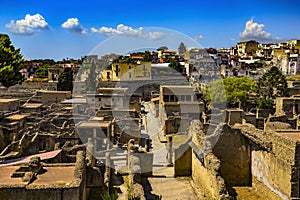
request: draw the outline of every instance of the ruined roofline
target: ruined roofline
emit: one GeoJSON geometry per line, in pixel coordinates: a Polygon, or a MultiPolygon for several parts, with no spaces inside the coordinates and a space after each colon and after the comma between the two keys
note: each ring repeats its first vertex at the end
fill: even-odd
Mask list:
{"type": "Polygon", "coordinates": [[[21,164],[29,162],[32,157],[36,157],[37,156],[41,158],[41,160],[51,159],[57,156],[62,150],[60,149],[58,150],[56,150],[43,153],[37,154],[27,156],[19,157],[21,158],[16,158],[8,160],[1,162],[0,163],[0,167],[14,165],[21,164]]]}
{"type": "Polygon", "coordinates": [[[242,134],[246,137],[252,142],[258,145],[264,149],[270,152],[273,151],[273,147],[279,142],[288,146],[295,146],[299,144],[300,144],[300,141],[298,141],[287,136],[283,135],[276,131],[270,129],[266,131],[261,130],[254,127],[253,125],[249,124],[236,124],[231,128],[240,130],[242,134]]]}
{"type": "Polygon", "coordinates": [[[272,142],[269,142],[268,138],[266,137],[266,133],[262,130],[258,129],[253,126],[249,124],[243,124],[245,125],[240,124],[236,124],[231,128],[233,129],[237,129],[241,131],[241,135],[242,134],[246,137],[252,142],[258,145],[269,152],[272,151],[272,142]]]}

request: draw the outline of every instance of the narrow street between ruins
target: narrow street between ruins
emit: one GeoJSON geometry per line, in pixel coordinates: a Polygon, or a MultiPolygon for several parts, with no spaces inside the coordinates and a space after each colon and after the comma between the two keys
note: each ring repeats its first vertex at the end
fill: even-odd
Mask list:
{"type": "Polygon", "coordinates": [[[152,151],[154,155],[153,162],[153,176],[149,177],[142,182],[145,192],[146,199],[151,199],[159,197],[163,199],[192,200],[198,199],[193,187],[192,186],[192,179],[189,177],[182,177],[178,178],[174,177],[174,167],[172,166],[167,167],[167,150],[166,143],[162,143],[161,140],[165,140],[160,127],[159,121],[155,114],[154,106],[149,103],[151,102],[146,102],[144,103],[146,114],[143,118],[145,129],[150,138],[152,142],[152,151]]]}

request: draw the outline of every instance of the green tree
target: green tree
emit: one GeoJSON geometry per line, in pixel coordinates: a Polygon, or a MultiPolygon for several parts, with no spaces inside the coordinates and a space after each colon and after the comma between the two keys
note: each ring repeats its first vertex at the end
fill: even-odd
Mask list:
{"type": "Polygon", "coordinates": [[[278,97],[281,97],[288,96],[287,83],[286,78],[282,73],[277,67],[272,67],[269,71],[262,76],[258,81],[258,94],[257,103],[259,108],[272,108],[274,100],[278,97]]]}
{"type": "Polygon", "coordinates": [[[179,72],[181,71],[181,65],[179,61],[174,59],[171,59],[170,62],[169,67],[174,69],[175,70],[179,72]]]}
{"type": "Polygon", "coordinates": [[[235,107],[239,104],[242,108],[245,108],[247,100],[249,99],[249,95],[251,92],[255,92],[257,87],[256,84],[253,79],[244,77],[234,77],[232,78],[228,78],[217,80],[208,84],[208,86],[205,92],[208,100],[211,102],[215,102],[226,103],[230,107],[235,107]]]}
{"type": "Polygon", "coordinates": [[[181,56],[182,55],[186,52],[186,47],[183,42],[181,42],[178,48],[178,52],[181,56]]]}
{"type": "Polygon", "coordinates": [[[48,70],[49,66],[48,65],[44,65],[44,66],[38,68],[35,72],[35,74],[38,78],[43,77],[48,77],[48,70]]]}
{"type": "Polygon", "coordinates": [[[0,34],[0,81],[3,86],[8,87],[16,84],[21,81],[23,80],[22,74],[18,71],[22,68],[24,61],[24,60],[20,52],[20,49],[15,49],[15,48],[11,43],[9,36],[5,34],[0,34]]]}
{"type": "Polygon", "coordinates": [[[215,102],[220,103],[226,103],[226,93],[224,88],[223,79],[221,79],[208,83],[206,89],[204,91],[206,98],[207,102],[208,101],[210,105],[211,104],[215,102]]]}
{"type": "Polygon", "coordinates": [[[32,61],[35,62],[41,62],[43,65],[44,67],[45,65],[50,66],[55,65],[57,63],[52,59],[36,59],[32,61]]]}
{"type": "Polygon", "coordinates": [[[59,91],[72,91],[73,89],[73,72],[72,68],[65,68],[63,72],[59,75],[58,79],[58,83],[57,88],[59,91]]]}
{"type": "Polygon", "coordinates": [[[152,57],[149,51],[145,51],[143,58],[145,62],[151,62],[152,61],[152,57]]]}

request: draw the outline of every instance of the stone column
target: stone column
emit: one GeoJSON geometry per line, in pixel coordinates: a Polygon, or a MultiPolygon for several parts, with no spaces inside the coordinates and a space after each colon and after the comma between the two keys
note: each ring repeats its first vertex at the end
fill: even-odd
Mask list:
{"type": "Polygon", "coordinates": [[[149,152],[150,150],[150,140],[151,139],[147,138],[145,140],[145,148],[146,152],[149,152]]]}
{"type": "Polygon", "coordinates": [[[106,186],[108,190],[108,194],[110,192],[111,182],[110,183],[111,179],[111,162],[110,153],[109,151],[105,153],[105,168],[104,179],[104,183],[106,186]]]}
{"type": "Polygon", "coordinates": [[[89,152],[94,153],[95,152],[95,148],[94,143],[92,138],[88,138],[87,149],[89,152]]]}
{"type": "Polygon", "coordinates": [[[94,156],[93,155],[95,152],[95,148],[93,143],[93,139],[92,138],[88,138],[87,148],[86,157],[88,161],[88,165],[92,167],[94,167],[96,162],[96,160],[94,156]]]}
{"type": "Polygon", "coordinates": [[[168,164],[166,165],[171,166],[173,165],[172,159],[173,155],[172,157],[173,141],[172,142],[173,138],[172,136],[168,136],[168,147],[167,151],[168,153],[167,160],[168,164]]]}

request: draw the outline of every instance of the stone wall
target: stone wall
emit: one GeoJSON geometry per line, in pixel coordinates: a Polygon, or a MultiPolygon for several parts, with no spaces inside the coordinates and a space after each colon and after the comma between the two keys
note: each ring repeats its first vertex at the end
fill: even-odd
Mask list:
{"type": "Polygon", "coordinates": [[[174,150],[174,158],[175,156],[174,170],[175,176],[191,176],[192,174],[192,148],[188,145],[190,144],[183,144],[176,148],[174,150]]]}
{"type": "Polygon", "coordinates": [[[3,133],[3,128],[4,127],[0,126],[0,152],[5,148],[6,144],[6,139],[3,133]]]}
{"type": "Polygon", "coordinates": [[[299,161],[300,157],[299,150],[300,150],[298,142],[293,140],[274,131],[270,130],[266,132],[256,129],[247,125],[239,125],[241,133],[251,140],[251,162],[252,186],[256,188],[258,191],[266,193],[270,199],[285,199],[298,198],[300,197],[299,188],[299,181],[300,177],[299,168],[300,163],[299,161]],[[268,145],[267,141],[271,141],[268,145]]]}
{"type": "Polygon", "coordinates": [[[79,200],[86,199],[85,184],[85,180],[86,168],[84,152],[81,151],[77,153],[75,166],[74,173],[74,177],[73,182],[69,185],[58,185],[60,184],[52,185],[36,185],[32,184],[26,185],[28,184],[8,185],[0,185],[0,200],[15,200],[24,199],[28,200],[32,199],[39,200],[49,199],[54,200],[79,200]]]}
{"type": "MultiPolygon", "coordinates": [[[[268,121],[271,122],[278,122],[287,123],[291,125],[291,128],[295,129],[298,128],[297,125],[298,127],[297,122],[298,124],[297,119],[298,117],[289,118],[285,115],[280,115],[278,116],[272,116],[268,118],[268,121]]],[[[283,129],[287,129],[284,127],[280,128],[283,129]]]]}
{"type": "MultiPolygon", "coordinates": [[[[269,196],[272,198],[278,196],[282,199],[289,199],[291,196],[292,185],[291,180],[291,176],[298,176],[297,181],[293,187],[299,190],[299,174],[294,174],[295,172],[293,167],[295,158],[296,143],[288,140],[288,139],[274,133],[270,133],[268,136],[272,141],[272,152],[263,151],[258,147],[253,147],[251,155],[252,157],[252,175],[255,182],[263,183],[263,185],[274,193],[269,196]]],[[[255,188],[261,189],[265,189],[262,187],[257,187],[262,184],[257,184],[255,188]]],[[[299,197],[299,194],[296,195],[299,197]]]]}
{"type": "Polygon", "coordinates": [[[285,171],[288,171],[288,166],[283,163],[274,164],[278,161],[275,156],[273,156],[264,151],[254,150],[252,153],[252,178],[253,186],[261,193],[267,194],[268,197],[272,199],[289,199],[287,194],[282,193],[277,187],[281,187],[284,185],[283,189],[289,192],[291,188],[290,181],[290,173],[284,174],[285,171]],[[277,184],[281,181],[280,185],[277,184]],[[272,158],[275,161],[271,161],[272,158]],[[281,164],[281,167],[277,166],[281,164]]]}
{"type": "Polygon", "coordinates": [[[259,117],[266,118],[271,114],[272,116],[275,112],[275,109],[252,109],[251,112],[256,114],[257,119],[259,117]]]}
{"type": "Polygon", "coordinates": [[[220,172],[222,177],[225,179],[226,185],[233,186],[251,186],[250,163],[250,148],[248,140],[242,135],[239,129],[231,129],[229,126],[225,125],[217,142],[213,149],[214,156],[215,154],[221,162],[220,172]]]}
{"type": "Polygon", "coordinates": [[[49,91],[43,90],[45,91],[37,91],[37,96],[40,96],[43,104],[52,103],[58,103],[66,99],[70,99],[72,96],[71,91],[49,91]]]}
{"type": "Polygon", "coordinates": [[[253,125],[256,126],[256,115],[252,113],[244,113],[244,117],[243,115],[244,121],[246,123],[248,123],[253,125]]]}
{"type": "Polygon", "coordinates": [[[16,85],[9,87],[9,91],[23,91],[21,90],[27,91],[44,90],[57,90],[57,83],[55,82],[24,82],[20,85],[16,85]]]}
{"type": "Polygon", "coordinates": [[[288,93],[289,95],[287,96],[299,95],[300,93],[300,87],[289,87],[288,89],[288,93]]]}
{"type": "Polygon", "coordinates": [[[224,180],[220,173],[221,168],[220,161],[213,153],[205,150],[205,144],[210,140],[208,136],[204,134],[198,121],[193,121],[189,130],[189,134],[193,135],[192,141],[187,142],[185,146],[181,146],[179,149],[175,150],[175,157],[176,159],[174,169],[175,167],[175,175],[187,175],[183,170],[187,170],[183,167],[187,167],[191,166],[191,175],[193,179],[196,188],[198,188],[203,191],[207,198],[216,199],[228,199],[229,197],[224,180]],[[187,148],[187,151],[182,154],[182,151],[185,151],[187,148]],[[180,156],[176,155],[179,151],[180,156]]]}
{"type": "Polygon", "coordinates": [[[77,188],[71,187],[64,188],[60,187],[47,187],[43,188],[19,186],[13,186],[2,188],[0,185],[0,192],[1,200],[17,200],[22,199],[31,200],[29,199],[42,200],[49,199],[50,196],[52,200],[62,200],[77,199],[79,200],[78,196],[78,186],[77,188]]]}
{"type": "MultiPolygon", "coordinates": [[[[191,126],[191,131],[192,129],[197,137],[193,140],[192,151],[192,176],[196,185],[203,189],[211,198],[219,199],[221,194],[226,194],[224,180],[228,189],[237,186],[251,186],[260,193],[266,194],[269,199],[300,199],[300,145],[298,141],[292,138],[299,137],[293,132],[283,132],[279,133],[269,129],[265,131],[256,128],[250,124],[236,124],[232,127],[224,125],[217,141],[211,152],[205,149],[205,145],[211,136],[210,132],[207,126],[204,126],[204,134],[201,130],[201,126],[195,127],[191,126]]],[[[181,162],[188,162],[186,160],[181,162]]]]}
{"type": "Polygon", "coordinates": [[[208,198],[215,199],[228,199],[229,195],[227,194],[226,187],[224,181],[224,180],[220,175],[219,173],[220,161],[212,154],[207,155],[203,160],[199,157],[195,151],[193,151],[192,156],[192,176],[194,183],[196,187],[201,189],[208,198]]]}
{"type": "Polygon", "coordinates": [[[9,112],[13,112],[19,110],[20,104],[20,100],[18,99],[0,99],[0,111],[9,112]]]}
{"type": "Polygon", "coordinates": [[[242,124],[243,110],[239,109],[230,109],[226,110],[226,117],[225,122],[229,124],[230,125],[235,125],[233,124],[238,123],[242,124]]]}

